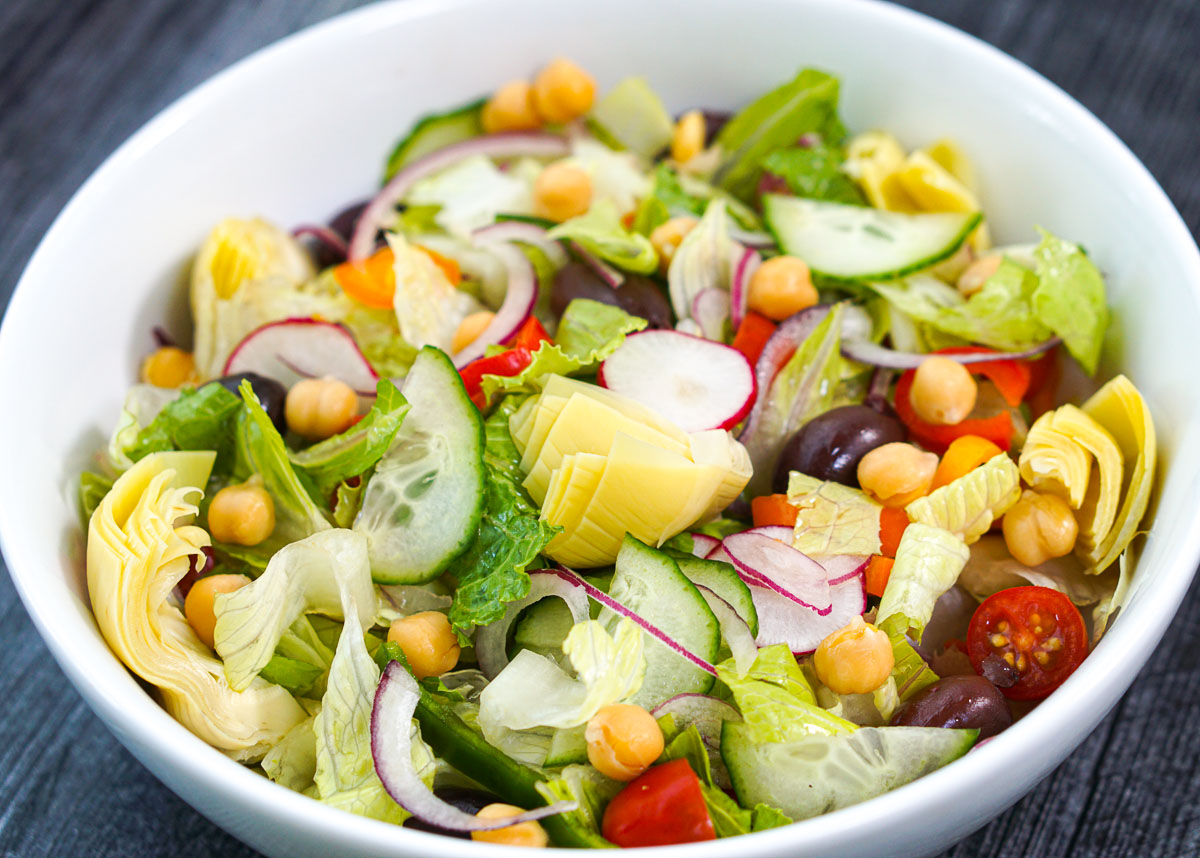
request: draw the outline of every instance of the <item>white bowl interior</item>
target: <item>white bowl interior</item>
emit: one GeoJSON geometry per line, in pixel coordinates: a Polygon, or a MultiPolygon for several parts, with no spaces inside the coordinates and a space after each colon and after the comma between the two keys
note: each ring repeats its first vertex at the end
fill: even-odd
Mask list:
{"type": "MultiPolygon", "coordinates": [[[[383,157],[413,118],[472,98],[562,52],[594,71],[603,89],[629,73],[646,76],[673,110],[696,106],[734,107],[811,64],[843,77],[843,118],[852,129],[888,128],[912,146],[947,135],[961,141],[981,172],[986,208],[1000,240],[1032,240],[1034,223],[1083,243],[1106,272],[1115,319],[1105,372],[1121,367],[1148,396],[1159,428],[1163,468],[1156,520],[1141,556],[1132,600],[1108,638],[1062,690],[1010,731],[961,762],[870,804],[738,842],[742,855],[905,855],[925,852],[964,835],[1018,798],[1085,736],[1126,688],[1174,614],[1199,556],[1200,428],[1194,369],[1200,362],[1200,262],[1192,239],[1161,191],[1130,153],[1090,114],[1035,74],[969,37],[892,6],[843,0],[676,0],[654,3],[614,0],[587,9],[551,0],[407,2],[369,7],[299,35],[236,66],[164,112],[113,156],[76,196],[37,251],[12,302],[0,339],[0,392],[34,418],[4,420],[0,444],[9,453],[0,487],[0,531],[9,568],[33,617],[68,675],[121,740],[166,783],[219,824],[271,855],[317,855],[335,848],[343,855],[479,855],[487,847],[407,832],[340,814],[280,788],[227,760],[171,720],[112,657],[92,621],[82,576],[82,540],[74,498],[77,476],[110,431],[156,322],[183,319],[183,280],[189,258],[212,224],[228,215],[262,215],[285,226],[322,219],[376,187],[383,157]],[[1005,782],[988,777],[1003,757],[1005,782]]],[[[727,847],[712,844],[667,850],[660,854],[716,855],[727,847]]]]}

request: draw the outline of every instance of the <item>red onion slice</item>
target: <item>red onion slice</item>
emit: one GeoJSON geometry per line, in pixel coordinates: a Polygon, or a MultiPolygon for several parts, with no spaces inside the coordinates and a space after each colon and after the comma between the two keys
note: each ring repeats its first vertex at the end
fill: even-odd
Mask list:
{"type": "Polygon", "coordinates": [[[725,321],[730,318],[731,304],[730,294],[719,288],[711,287],[699,291],[694,298],[691,307],[691,315],[700,327],[701,333],[704,338],[724,343],[725,339],[725,321]]]}
{"type": "Polygon", "coordinates": [[[362,397],[375,396],[378,375],[357,345],[351,333],[340,325],[308,318],[292,318],[263,325],[247,334],[234,348],[222,370],[224,375],[252,372],[277,380],[287,387],[302,379],[330,375],[346,383],[362,397]]]}
{"type": "Polygon", "coordinates": [[[323,244],[337,256],[345,258],[348,252],[348,245],[345,239],[333,229],[320,225],[305,224],[297,227],[292,231],[293,238],[301,238],[307,236],[311,237],[323,244]]]}
{"type": "Polygon", "coordinates": [[[366,206],[356,225],[349,246],[348,259],[358,261],[370,255],[374,246],[376,233],[387,221],[396,205],[418,181],[465,158],[478,155],[494,158],[531,157],[550,158],[566,156],[569,152],[569,143],[564,137],[538,132],[515,132],[489,135],[468,140],[446,146],[412,162],[400,170],[366,206]]]}
{"type": "Polygon", "coordinates": [[[616,613],[632,620],[646,632],[657,639],[673,651],[704,671],[716,676],[716,669],[713,665],[681,646],[678,642],[637,614],[585,580],[581,576],[561,566],[546,570],[583,589],[591,599],[616,613]]]}
{"type": "Polygon", "coordinates": [[[762,263],[762,257],[756,250],[750,247],[745,247],[736,263],[731,284],[731,321],[735,330],[739,328],[747,310],[749,283],[755,272],[762,263]]]}
{"type": "Polygon", "coordinates": [[[749,531],[727,537],[722,544],[738,570],[771,582],[781,588],[798,603],[823,616],[829,614],[832,602],[826,570],[821,565],[793,547],[763,534],[749,531]]]}
{"type": "Polygon", "coordinates": [[[509,662],[507,651],[509,630],[519,615],[525,608],[546,597],[558,597],[566,603],[576,624],[589,618],[587,594],[574,585],[556,575],[538,570],[530,573],[531,584],[529,594],[524,598],[507,604],[504,617],[478,629],[475,640],[475,652],[481,670],[488,679],[493,679],[509,662]]]}
{"type": "MultiPolygon", "coordinates": [[[[918,353],[896,351],[863,339],[845,339],[840,346],[844,356],[853,360],[879,367],[900,370],[916,369],[929,355],[918,353]]],[[[970,364],[1000,360],[1017,360],[1035,357],[1057,347],[1062,341],[1058,336],[1025,350],[982,354],[948,354],[943,356],[962,364],[970,364]]]]}
{"type": "Polygon", "coordinates": [[[866,594],[863,575],[855,575],[829,588],[832,609],[825,615],[821,616],[770,590],[749,583],[751,593],[759,618],[759,632],[755,642],[760,648],[783,642],[798,656],[813,652],[826,636],[849,623],[856,616],[861,616],[866,608],[866,594]]]}
{"type": "Polygon", "coordinates": [[[549,238],[545,228],[536,224],[520,221],[501,221],[475,230],[472,237],[481,242],[524,242],[535,246],[545,254],[547,258],[556,269],[567,265],[568,259],[566,251],[557,240],[549,238]]]}
{"type": "Polygon", "coordinates": [[[463,811],[437,798],[419,778],[412,763],[411,748],[412,719],[421,694],[416,679],[398,662],[392,661],[385,670],[376,691],[370,725],[372,754],[375,770],[387,792],[397,803],[422,821],[444,829],[458,831],[479,831],[494,830],[575,810],[579,804],[569,801],[559,802],[509,817],[483,819],[463,811]]]}
{"type": "Polygon", "coordinates": [[[474,341],[453,357],[456,368],[460,369],[475,360],[484,356],[487,346],[503,342],[514,336],[532,313],[538,296],[538,286],[535,272],[527,257],[517,248],[509,244],[498,242],[488,248],[501,259],[508,271],[508,285],[503,303],[487,327],[474,341]]]}

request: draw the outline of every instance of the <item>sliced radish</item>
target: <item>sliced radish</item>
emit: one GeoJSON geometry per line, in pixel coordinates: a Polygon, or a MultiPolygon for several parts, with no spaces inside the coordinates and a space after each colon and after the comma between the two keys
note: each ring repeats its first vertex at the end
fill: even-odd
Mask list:
{"type": "MultiPolygon", "coordinates": [[[[918,353],[896,351],[863,339],[845,339],[841,345],[841,353],[850,359],[879,367],[902,370],[917,369],[929,355],[918,353]]],[[[1007,352],[964,354],[948,354],[943,356],[962,364],[968,364],[1002,360],[1017,360],[1035,357],[1054,348],[1062,342],[1059,337],[1053,337],[1043,342],[1024,350],[1007,352]]]]}
{"type": "Polygon", "coordinates": [[[488,249],[500,258],[508,271],[508,284],[503,303],[482,333],[464,349],[453,356],[455,366],[460,369],[478,358],[483,357],[488,346],[504,342],[513,337],[532,313],[538,296],[537,276],[527,257],[517,248],[505,242],[497,241],[488,245],[488,249]]]}
{"type": "Polygon", "coordinates": [[[749,283],[755,272],[761,264],[763,258],[756,250],[750,247],[745,247],[740,254],[735,264],[730,293],[731,305],[731,321],[735,330],[740,326],[747,310],[749,283]]]}
{"type": "Polygon", "coordinates": [[[408,164],[395,175],[366,206],[356,224],[349,246],[348,258],[352,261],[363,260],[372,253],[377,233],[390,218],[395,207],[417,182],[468,157],[479,155],[494,158],[508,158],[525,156],[550,158],[566,156],[570,150],[569,142],[564,137],[538,132],[518,132],[489,135],[470,139],[441,148],[408,164]]]}
{"type": "Polygon", "coordinates": [[[564,801],[505,817],[483,818],[464,811],[438,798],[420,779],[412,762],[412,721],[421,692],[415,679],[398,661],[392,661],[386,666],[376,691],[370,722],[371,750],[375,770],[386,791],[398,804],[420,820],[443,829],[458,831],[480,831],[493,830],[574,810],[579,805],[572,801],[564,801]]]}
{"type": "Polygon", "coordinates": [[[546,597],[558,597],[566,603],[576,624],[589,618],[587,594],[574,584],[547,571],[530,572],[530,593],[524,598],[507,604],[505,614],[501,619],[478,629],[475,639],[475,652],[481,671],[490,681],[510,662],[507,654],[509,629],[524,609],[546,597]]]}
{"type": "Polygon", "coordinates": [[[793,544],[794,534],[794,528],[782,525],[767,525],[753,528],[745,532],[760,534],[790,546],[793,544]]]}
{"type": "Polygon", "coordinates": [[[849,623],[856,616],[861,616],[866,608],[866,594],[863,575],[855,575],[829,587],[831,609],[823,616],[799,606],[794,602],[769,589],[748,583],[759,618],[759,631],[756,641],[759,648],[784,642],[797,656],[811,653],[826,636],[849,623]]]}
{"type": "Polygon", "coordinates": [[[729,428],[736,425],[749,411],[754,402],[756,386],[753,369],[742,353],[725,345],[674,331],[652,330],[628,335],[623,344],[602,364],[600,379],[604,386],[648,406],[674,422],[687,432],[729,428]]]}
{"type": "Polygon", "coordinates": [[[222,370],[225,375],[253,372],[278,381],[288,388],[301,379],[331,376],[345,382],[361,396],[374,396],[378,375],[358,347],[351,333],[340,325],[308,318],[294,318],[265,324],[251,332],[233,349],[222,370]]]}
{"type": "Polygon", "coordinates": [[[732,560],[724,548],[722,544],[719,544],[711,550],[709,554],[705,555],[705,559],[728,563],[732,565],[732,560]]]}
{"type": "Polygon", "coordinates": [[[566,251],[558,241],[549,237],[545,228],[536,224],[522,221],[502,221],[476,229],[472,236],[478,241],[487,244],[494,242],[522,242],[535,246],[542,251],[553,266],[557,269],[567,264],[568,258],[566,251]]]}
{"type": "Polygon", "coordinates": [[[813,558],[826,570],[828,581],[831,586],[839,584],[852,577],[863,574],[870,557],[865,555],[826,555],[813,558]]]}
{"type": "Polygon", "coordinates": [[[692,302],[691,315],[699,326],[702,336],[707,339],[723,342],[725,338],[725,323],[730,317],[730,294],[718,288],[707,288],[698,292],[692,302]]]}
{"type": "Polygon", "coordinates": [[[800,604],[822,615],[829,614],[831,606],[830,588],[826,571],[821,565],[790,545],[763,534],[748,531],[727,537],[723,542],[724,549],[738,570],[751,579],[770,582],[783,590],[800,604]]]}
{"type": "Polygon", "coordinates": [[[692,553],[697,557],[702,558],[707,558],[709,554],[720,547],[720,540],[704,534],[698,533],[690,533],[693,543],[692,553]]]}
{"type": "Polygon", "coordinates": [[[791,593],[787,588],[757,571],[747,568],[739,567],[725,550],[724,545],[718,545],[705,559],[728,563],[733,566],[742,580],[748,585],[770,590],[782,597],[791,601],[807,610],[812,610],[811,606],[798,596],[791,593]]]}

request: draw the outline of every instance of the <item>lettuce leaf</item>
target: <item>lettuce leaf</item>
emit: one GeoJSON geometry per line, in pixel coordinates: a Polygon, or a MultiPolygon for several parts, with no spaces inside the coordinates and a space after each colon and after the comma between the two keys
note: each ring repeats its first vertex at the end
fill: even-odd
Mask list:
{"type": "Polygon", "coordinates": [[[415,348],[432,345],[451,354],[453,337],[465,317],[484,308],[477,300],[467,293],[456,288],[428,254],[416,248],[400,234],[387,233],[387,239],[394,256],[395,291],[393,297],[393,306],[402,339],[415,348]]]}
{"type": "Polygon", "coordinates": [[[815,132],[831,142],[839,142],[845,131],[837,115],[839,79],[815,69],[804,69],[792,80],[765,94],[738,112],[718,133],[715,144],[721,148],[723,159],[715,175],[716,185],[748,202],[754,195],[764,159],[774,150],[792,146],[803,134],[815,132]]]}
{"type": "Polygon", "coordinates": [[[165,406],[181,394],[178,390],[161,388],[146,384],[136,384],[129,389],[115,427],[111,435],[105,453],[107,467],[117,473],[127,471],[134,463],[128,454],[129,449],[136,446],[140,432],[152,423],[165,406]]]}
{"type": "Polygon", "coordinates": [[[906,634],[907,628],[897,628],[907,623],[893,621],[888,627],[883,629],[888,635],[893,650],[894,664],[891,674],[893,686],[900,702],[905,701],[919,691],[938,680],[938,676],[909,642],[906,634]]]}
{"type": "Polygon", "coordinates": [[[633,231],[648,236],[655,228],[673,217],[689,215],[700,217],[704,212],[707,203],[705,199],[690,194],[685,191],[676,172],[663,162],[655,167],[653,184],[650,191],[641,201],[636,212],[632,227],[633,231]]]}
{"type": "Polygon", "coordinates": [[[483,375],[480,386],[488,402],[500,393],[539,392],[538,380],[549,374],[568,375],[585,370],[593,370],[622,344],[627,334],[644,329],[648,323],[645,319],[630,315],[618,307],[587,299],[574,299],[568,305],[560,319],[555,343],[544,342],[533,352],[531,364],[515,376],[483,375]]]}
{"type": "Polygon", "coordinates": [[[1100,272],[1080,247],[1039,228],[1042,239],[1033,252],[1038,282],[1032,297],[1033,312],[1037,319],[1061,337],[1067,350],[1090,375],[1095,373],[1109,320],[1109,313],[1105,299],[1105,284],[1100,272]]]}
{"type": "Polygon", "coordinates": [[[357,477],[352,477],[338,484],[334,491],[333,514],[335,527],[351,529],[360,509],[366,488],[375,468],[371,467],[357,477]]]}
{"type": "Polygon", "coordinates": [[[80,475],[79,496],[80,510],[85,525],[114,484],[114,480],[104,475],[92,472],[84,472],[80,475]]]}
{"type": "Polygon", "coordinates": [[[1021,496],[1020,473],[1017,466],[1006,453],[1000,453],[977,468],[929,494],[910,503],[906,509],[910,520],[946,530],[960,537],[968,544],[973,543],[989,529],[993,521],[1001,517],[1021,496]]]}
{"type": "Polygon", "coordinates": [[[228,473],[232,458],[235,419],[240,412],[242,404],[238,396],[219,384],[211,383],[194,390],[183,390],[171,401],[166,403],[150,423],[138,432],[136,439],[124,452],[131,462],[138,461],[151,453],[176,450],[215,450],[218,456],[213,471],[219,475],[228,473]]]}
{"type": "Polygon", "coordinates": [[[882,507],[860,490],[829,481],[823,481],[799,472],[791,472],[788,485],[788,502],[800,509],[795,528],[793,546],[805,554],[826,555],[853,554],[878,554],[880,550],[879,528],[882,507]]]}
{"type": "Polygon", "coordinates": [[[894,564],[878,608],[876,624],[890,635],[911,629],[918,641],[931,616],[936,600],[956,582],[971,553],[961,537],[947,530],[914,520],[906,529],[899,544],[894,564]],[[898,625],[886,625],[893,617],[898,625]]]}
{"type": "Polygon", "coordinates": [[[579,808],[562,815],[565,820],[574,825],[598,835],[600,834],[604,811],[610,801],[624,788],[625,784],[607,777],[588,765],[570,765],[563,768],[557,776],[538,782],[534,787],[548,804],[564,800],[577,802],[579,808]]]}
{"type": "Polygon", "coordinates": [[[214,633],[215,649],[224,661],[226,679],[235,690],[244,690],[270,660],[285,631],[304,613],[316,613],[342,620],[346,605],[355,605],[360,625],[370,626],[374,618],[376,603],[364,536],[351,530],[330,529],[285,546],[273,556],[264,573],[250,584],[234,592],[218,595],[213,602],[216,621],[214,633]]]}
{"type": "Polygon", "coordinates": [[[316,767],[316,735],[314,729],[315,716],[307,719],[294,727],[266,754],[261,763],[264,772],[270,780],[296,792],[303,792],[313,786],[316,767]]]}
{"type": "Polygon", "coordinates": [[[599,258],[627,271],[648,274],[656,270],[658,265],[658,256],[653,246],[645,235],[627,230],[623,226],[620,213],[611,199],[603,198],[596,201],[586,213],[567,220],[554,227],[547,234],[552,239],[572,240],[599,258]]]}
{"type": "Polygon", "coordinates": [[[571,728],[585,723],[603,706],[630,698],[641,687],[645,669],[642,631],[631,619],[623,618],[611,636],[597,620],[587,620],[574,626],[562,646],[578,678],[573,678],[552,661],[529,650],[521,650],[484,690],[480,698],[479,725],[489,743],[504,730],[525,730],[536,727],[571,728]]]}
{"type": "Polygon", "coordinates": [[[439,206],[433,221],[452,235],[468,238],[474,230],[493,223],[499,213],[533,214],[532,184],[521,171],[503,171],[490,159],[480,154],[467,158],[418,182],[406,195],[405,202],[419,206],[439,206]]]}
{"type": "Polygon", "coordinates": [[[1027,567],[1012,557],[1001,535],[986,535],[970,547],[970,557],[957,583],[979,601],[1001,590],[1016,586],[1031,585],[1045,587],[1065,593],[1075,605],[1095,605],[1112,592],[1112,582],[1109,578],[1089,575],[1080,559],[1073,555],[1052,559],[1037,567],[1027,567]]]}
{"type": "Polygon", "coordinates": [[[866,206],[867,202],[855,182],[841,169],[844,159],[841,148],[821,142],[808,147],[791,147],[774,151],[763,160],[762,165],[765,171],[784,180],[793,194],[803,197],[852,205],[866,206]]]}
{"type": "Polygon", "coordinates": [[[854,724],[825,711],[816,705],[814,694],[785,644],[760,649],[759,657],[745,676],[738,675],[733,658],[716,665],[719,679],[728,687],[755,741],[760,743],[785,742],[814,733],[833,735],[857,729],[854,724]]]}
{"type": "Polygon", "coordinates": [[[985,282],[983,288],[960,305],[943,311],[934,322],[940,330],[963,339],[1003,350],[1015,350],[1032,346],[1045,341],[1051,336],[1051,330],[1031,309],[1031,301],[1040,284],[1038,278],[1033,272],[1005,257],[994,275],[985,282]]]}
{"type": "Polygon", "coordinates": [[[321,497],[327,498],[347,479],[360,476],[376,464],[389,447],[409,410],[410,406],[397,387],[388,379],[380,379],[377,386],[376,401],[368,413],[347,431],[319,442],[302,451],[290,454],[291,463],[310,478],[321,497]]]}

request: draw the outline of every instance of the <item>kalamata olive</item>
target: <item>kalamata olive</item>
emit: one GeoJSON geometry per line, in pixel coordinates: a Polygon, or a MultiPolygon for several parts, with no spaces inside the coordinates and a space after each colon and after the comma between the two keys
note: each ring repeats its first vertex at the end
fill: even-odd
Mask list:
{"type": "Polygon", "coordinates": [[[866,453],[884,444],[906,439],[903,424],[897,419],[864,405],[848,405],[833,409],[809,421],[784,446],[775,472],[773,486],[775,492],[786,492],[789,471],[795,470],[823,480],[830,480],[851,486],[857,486],[856,470],[859,462],[866,453]]]}
{"type": "Polygon", "coordinates": [[[253,390],[263,408],[281,434],[286,433],[285,404],[288,391],[283,384],[273,379],[254,373],[239,373],[220,378],[214,381],[237,395],[242,380],[249,380],[253,390]]]}
{"type": "Polygon", "coordinates": [[[892,726],[959,728],[977,728],[981,739],[996,735],[1012,724],[1012,715],[1007,701],[998,689],[989,681],[979,676],[958,675],[945,677],[918,692],[898,708],[891,721],[892,726]]]}
{"type": "MultiPolygon", "coordinates": [[[[459,787],[445,787],[434,790],[437,797],[463,811],[474,815],[485,806],[502,801],[499,797],[481,790],[459,787]]],[[[444,829],[422,821],[413,816],[403,822],[403,827],[464,839],[470,839],[469,833],[444,829]]]]}
{"type": "Polygon", "coordinates": [[[579,262],[571,262],[556,273],[551,296],[551,310],[560,317],[570,302],[577,298],[585,298],[619,307],[629,313],[646,319],[652,328],[671,328],[671,307],[662,289],[651,279],[638,274],[624,273],[624,283],[615,289],[607,284],[586,264],[579,262]]]}

